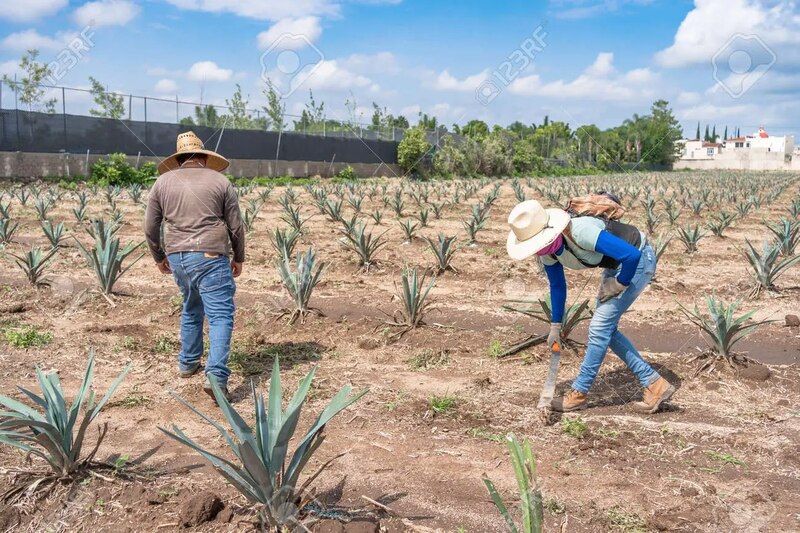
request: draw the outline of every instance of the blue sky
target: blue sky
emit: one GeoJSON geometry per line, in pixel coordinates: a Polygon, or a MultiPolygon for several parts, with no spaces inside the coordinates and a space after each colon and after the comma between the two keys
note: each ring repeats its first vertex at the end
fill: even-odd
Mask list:
{"type": "MultiPolygon", "coordinates": [[[[19,56],[29,47],[41,49],[41,60],[60,62],[58,84],[86,88],[91,74],[114,91],[223,105],[239,82],[254,109],[263,105],[264,74],[274,81],[285,97],[288,114],[299,114],[311,88],[331,118],[346,118],[345,100],[354,96],[364,122],[369,121],[373,101],[415,122],[419,110],[436,116],[447,125],[475,118],[506,125],[515,120],[540,123],[545,114],[574,125],[594,123],[602,127],[614,126],[635,113],[646,114],[653,99],[668,99],[690,137],[699,122],[740,128],[747,134],[762,124],[775,135],[800,131],[800,105],[797,101],[800,29],[800,10],[794,1],[764,0],[556,0],[545,1],[357,0],[28,0],[9,3],[0,12],[0,72],[14,74],[19,56]],[[65,46],[88,37],[92,44],[80,49],[79,61],[71,61],[65,46]],[[524,51],[526,44],[537,43],[532,62],[524,51]],[[488,80],[490,97],[475,94],[488,80]],[[305,67],[290,73],[294,58],[305,67]],[[509,57],[516,58],[511,67],[502,65],[509,57]]],[[[175,103],[148,103],[149,120],[175,120],[175,103]]],[[[87,94],[74,93],[67,96],[67,112],[84,113],[91,104],[87,94]]],[[[134,100],[133,118],[143,118],[143,104],[134,100]]],[[[7,90],[1,99],[4,107],[14,106],[7,90]]],[[[189,115],[192,108],[180,105],[178,115],[189,115]]]]}

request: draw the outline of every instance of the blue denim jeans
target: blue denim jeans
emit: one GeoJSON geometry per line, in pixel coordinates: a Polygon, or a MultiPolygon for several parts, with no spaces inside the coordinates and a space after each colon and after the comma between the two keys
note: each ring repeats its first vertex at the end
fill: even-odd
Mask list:
{"type": "Polygon", "coordinates": [[[210,346],[204,373],[213,375],[221,386],[225,387],[230,373],[227,364],[234,321],[234,297],[236,288],[232,273],[229,259],[225,256],[210,258],[201,252],[180,252],[168,255],[174,278],[183,295],[183,306],[181,318],[181,350],[179,356],[179,367],[181,371],[189,371],[197,366],[200,362],[204,347],[203,338],[204,318],[208,317],[210,346]]]}
{"type": "MultiPolygon", "coordinates": [[[[635,375],[643,387],[647,387],[657,380],[660,376],[642,357],[633,345],[618,329],[619,320],[623,314],[650,283],[656,268],[655,253],[650,245],[645,245],[636,272],[629,287],[620,295],[604,303],[598,303],[590,323],[586,353],[578,376],[573,383],[572,388],[585,394],[591,388],[609,347],[621,359],[635,375]]],[[[606,269],[603,273],[603,278],[616,276],[620,270],[606,269]]]]}

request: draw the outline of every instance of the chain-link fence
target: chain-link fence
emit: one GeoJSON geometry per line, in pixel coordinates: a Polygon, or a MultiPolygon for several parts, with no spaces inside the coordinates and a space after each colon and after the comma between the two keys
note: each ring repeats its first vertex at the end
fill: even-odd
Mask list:
{"type": "MultiPolygon", "coordinates": [[[[265,108],[199,103],[167,98],[108,92],[122,101],[118,119],[148,123],[153,122],[217,128],[291,132],[328,137],[369,139],[399,142],[404,136],[404,128],[360,122],[352,119],[326,118],[283,114],[283,127],[271,119],[265,108]]],[[[98,106],[95,102],[95,95],[88,89],[46,85],[38,86],[39,95],[34,102],[28,102],[23,90],[15,90],[15,83],[0,82],[0,109],[38,112],[63,115],[96,116],[98,106]]],[[[444,130],[430,130],[429,137],[437,144],[444,130]]]]}

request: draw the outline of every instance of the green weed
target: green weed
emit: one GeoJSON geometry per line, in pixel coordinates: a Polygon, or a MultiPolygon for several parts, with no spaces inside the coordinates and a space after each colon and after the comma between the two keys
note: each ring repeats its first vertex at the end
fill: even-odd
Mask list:
{"type": "Polygon", "coordinates": [[[614,531],[621,531],[625,533],[647,533],[647,529],[645,520],[637,514],[629,512],[618,506],[615,506],[607,510],[606,515],[609,524],[614,531]]]}
{"type": "Polygon", "coordinates": [[[5,341],[12,346],[20,348],[27,348],[46,345],[53,341],[53,335],[48,332],[43,332],[33,325],[28,326],[14,327],[7,327],[2,330],[5,341]]]}
{"type": "Polygon", "coordinates": [[[495,358],[499,357],[504,351],[502,343],[498,340],[494,339],[490,343],[487,353],[490,357],[495,358]]]}
{"type": "Polygon", "coordinates": [[[583,418],[579,416],[573,417],[562,417],[562,431],[566,434],[577,439],[581,439],[585,437],[588,429],[583,418]]]}
{"type": "Polygon", "coordinates": [[[451,359],[447,351],[443,350],[434,350],[426,349],[412,356],[407,362],[410,368],[417,371],[424,371],[439,367],[445,366],[451,362],[451,359]]]}
{"type": "Polygon", "coordinates": [[[444,395],[432,395],[430,402],[430,408],[437,414],[444,414],[452,412],[456,409],[458,401],[456,397],[446,392],[444,395]]]}

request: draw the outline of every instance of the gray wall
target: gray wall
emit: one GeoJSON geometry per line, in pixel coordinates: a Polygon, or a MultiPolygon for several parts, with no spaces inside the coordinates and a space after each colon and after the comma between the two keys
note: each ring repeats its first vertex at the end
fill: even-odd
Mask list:
{"type": "MultiPolygon", "coordinates": [[[[402,176],[402,171],[397,165],[356,163],[333,163],[313,161],[288,161],[233,159],[229,168],[226,172],[236,177],[275,177],[280,176],[303,177],[314,176],[331,177],[346,166],[351,166],[359,177],[402,176]]],[[[87,155],[16,152],[0,152],[0,178],[28,179],[55,176],[88,176],[94,162],[105,157],[100,155],[87,155]]],[[[140,163],[148,161],[158,163],[158,157],[140,157],[140,163]]],[[[128,162],[135,166],[137,158],[129,155],[128,162]]]]}

